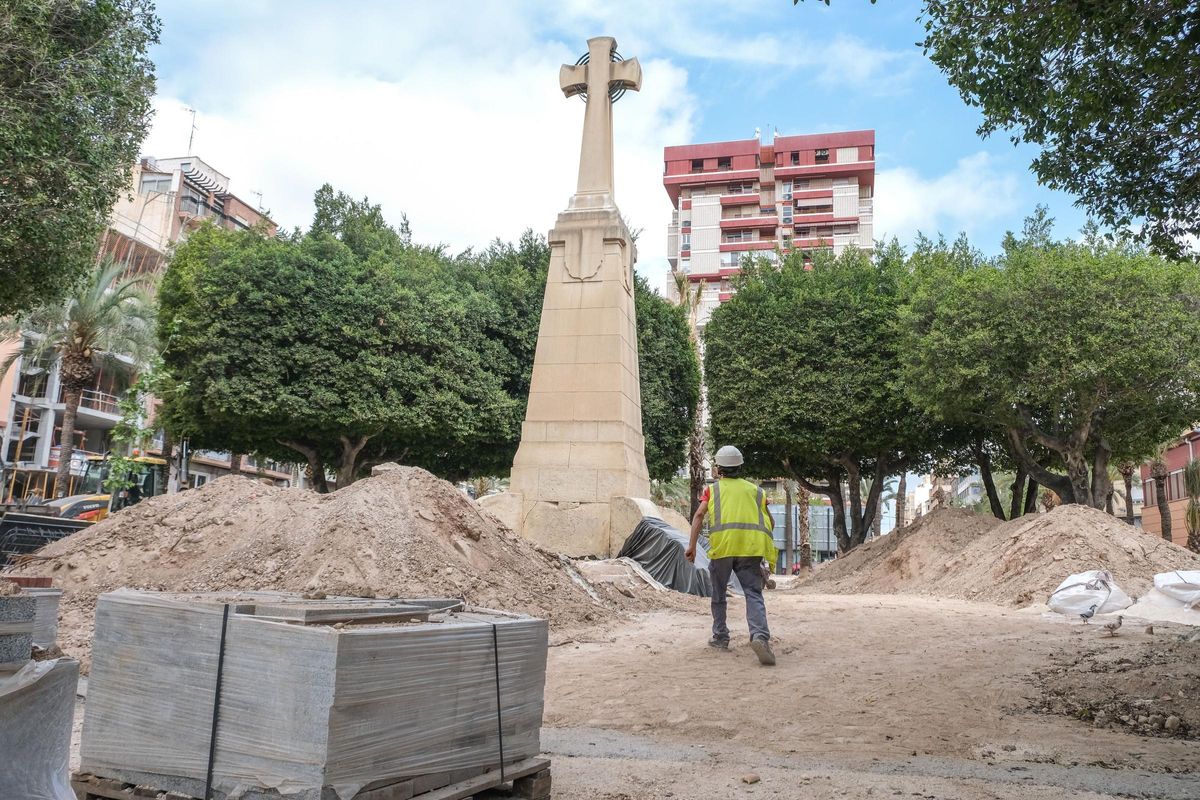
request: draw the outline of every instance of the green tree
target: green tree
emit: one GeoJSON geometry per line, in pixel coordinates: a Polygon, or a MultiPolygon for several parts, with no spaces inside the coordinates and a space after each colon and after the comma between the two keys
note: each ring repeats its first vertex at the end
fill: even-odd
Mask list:
{"type": "Polygon", "coordinates": [[[437,252],[425,248],[368,245],[358,253],[325,230],[291,241],[268,239],[251,232],[231,233],[210,227],[194,233],[173,258],[161,288],[164,361],[177,390],[167,398],[167,419],[177,436],[190,436],[196,445],[307,461],[319,490],[328,467],[336,472],[339,487],[356,481],[376,462],[398,460],[444,470],[455,452],[468,449],[497,426],[511,425],[513,403],[489,365],[495,347],[482,336],[482,322],[497,313],[487,297],[458,282],[437,252]]]}
{"type": "Polygon", "coordinates": [[[155,86],[153,66],[146,52],[158,39],[159,26],[150,3],[143,0],[9,0],[0,7],[0,266],[0,318],[67,296],[73,283],[85,276],[112,207],[121,191],[127,188],[140,143],[147,132],[155,86]]]}
{"type": "Polygon", "coordinates": [[[1009,454],[1034,480],[1056,493],[1065,502],[1103,507],[1109,490],[1108,463],[1139,459],[1192,421],[1199,410],[1194,389],[1200,382],[1200,279],[1191,268],[1156,257],[1125,244],[1111,245],[1090,232],[1083,242],[1055,242],[1050,239],[1051,221],[1041,212],[1028,220],[1022,237],[1007,236],[1001,257],[991,261],[970,255],[967,243],[921,242],[910,261],[917,286],[901,311],[901,354],[909,396],[926,412],[946,422],[996,432],[1009,454]]]}
{"type": "Polygon", "coordinates": [[[1188,535],[1186,542],[1188,549],[1196,553],[1200,553],[1200,460],[1193,459],[1186,464],[1183,475],[1184,484],[1188,499],[1185,520],[1188,535]]]}
{"type": "Polygon", "coordinates": [[[705,375],[714,441],[735,443],[745,455],[748,472],[761,477],[790,476],[809,490],[831,499],[834,528],[842,553],[863,543],[871,531],[886,476],[922,465],[931,447],[928,422],[908,403],[898,374],[894,322],[899,302],[904,256],[895,243],[872,256],[851,248],[837,258],[817,252],[809,270],[798,253],[785,258],[779,267],[751,263],[737,280],[735,296],[716,310],[705,330],[705,375]],[[860,479],[869,486],[864,498],[860,479]]]}
{"type": "Polygon", "coordinates": [[[95,264],[87,281],[77,287],[64,302],[55,302],[36,308],[23,317],[11,318],[0,324],[0,340],[20,339],[20,346],[0,367],[0,374],[6,374],[19,357],[26,364],[48,365],[58,361],[64,409],[61,424],[61,451],[55,482],[55,498],[62,498],[66,494],[74,440],[76,417],[83,391],[91,387],[102,364],[115,373],[134,374],[151,360],[154,350],[154,309],[148,295],[149,281],[145,276],[126,276],[122,265],[106,259],[95,264]]]}
{"type": "Polygon", "coordinates": [[[635,299],[645,454],[650,478],[664,482],[676,475],[687,461],[688,440],[692,432],[700,394],[700,369],[698,359],[690,340],[686,311],[654,292],[640,275],[635,277],[635,299]]]}
{"type": "Polygon", "coordinates": [[[1035,0],[925,0],[922,13],[925,29],[924,50],[969,104],[982,110],[981,136],[1008,131],[1014,143],[1031,142],[1042,148],[1031,167],[1041,183],[1077,195],[1081,205],[1108,227],[1123,229],[1140,226],[1139,237],[1157,251],[1175,258],[1187,250],[1186,238],[1200,235],[1200,110],[1196,88],[1200,83],[1200,6],[1191,0],[1047,2],[1035,0]]]}

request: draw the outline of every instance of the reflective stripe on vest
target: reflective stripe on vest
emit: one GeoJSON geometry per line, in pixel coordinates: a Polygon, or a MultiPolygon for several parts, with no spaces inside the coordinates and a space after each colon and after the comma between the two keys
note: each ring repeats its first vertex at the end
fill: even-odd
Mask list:
{"type": "Polygon", "coordinates": [[[728,530],[757,530],[773,537],[773,529],[767,526],[763,509],[764,508],[765,494],[761,487],[756,487],[756,493],[755,504],[758,517],[757,524],[748,521],[744,522],[722,522],[720,487],[719,479],[712,484],[713,510],[713,522],[709,528],[710,533],[728,530]]]}

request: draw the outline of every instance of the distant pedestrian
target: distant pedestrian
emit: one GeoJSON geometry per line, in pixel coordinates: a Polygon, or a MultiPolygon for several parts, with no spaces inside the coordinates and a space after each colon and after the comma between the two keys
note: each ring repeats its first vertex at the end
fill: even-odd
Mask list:
{"type": "Polygon", "coordinates": [[[745,596],[747,621],[751,638],[751,646],[763,665],[775,665],[775,657],[771,647],[763,594],[764,578],[762,561],[774,566],[777,559],[773,536],[773,521],[768,508],[766,494],[760,487],[740,477],[744,457],[736,447],[724,446],[716,453],[716,479],[706,491],[692,521],[690,540],[686,555],[689,561],[694,561],[698,539],[705,520],[709,523],[709,568],[712,579],[711,607],[713,619],[711,646],[720,649],[728,649],[730,636],[727,624],[727,587],[731,574],[736,574],[745,596]]]}

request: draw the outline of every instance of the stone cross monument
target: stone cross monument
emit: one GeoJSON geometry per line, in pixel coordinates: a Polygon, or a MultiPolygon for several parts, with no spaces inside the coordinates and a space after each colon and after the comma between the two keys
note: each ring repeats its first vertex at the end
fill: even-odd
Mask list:
{"type": "Polygon", "coordinates": [[[489,506],[528,538],[549,549],[572,555],[607,555],[633,531],[627,516],[614,523],[613,506],[638,507],[632,499],[650,496],[644,451],[633,278],[636,249],[614,201],[612,105],[627,89],[639,90],[642,72],[636,59],[621,60],[612,37],[590,38],[588,54],[576,64],[561,67],[560,84],[565,96],[582,96],[586,102],[577,191],[549,234],[550,264],[527,410],[520,445],[512,467],[509,497],[489,506]]]}

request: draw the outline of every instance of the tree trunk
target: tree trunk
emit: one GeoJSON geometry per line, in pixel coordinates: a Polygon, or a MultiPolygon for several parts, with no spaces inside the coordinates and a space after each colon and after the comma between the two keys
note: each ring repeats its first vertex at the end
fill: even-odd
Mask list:
{"type": "Polygon", "coordinates": [[[1015,519],[1022,514],[1026,476],[1026,472],[1023,466],[1018,466],[1011,489],[1011,493],[1009,513],[1008,519],[1015,519]]]}
{"type": "Polygon", "coordinates": [[[811,570],[813,564],[812,559],[810,521],[809,512],[811,493],[803,484],[798,484],[797,489],[798,522],[799,562],[802,571],[811,570]]]}
{"type": "Polygon", "coordinates": [[[794,519],[793,512],[794,508],[792,482],[788,479],[783,480],[785,495],[784,546],[784,557],[783,562],[784,574],[790,575],[794,559],[794,519]]]}
{"type": "Polygon", "coordinates": [[[294,450],[304,456],[307,462],[311,480],[314,490],[319,493],[329,493],[329,487],[324,464],[319,452],[315,446],[292,440],[278,440],[279,444],[294,450]]]}
{"type": "Polygon", "coordinates": [[[873,539],[882,536],[882,511],[881,509],[876,512],[874,520],[871,527],[873,539]]]}
{"type": "Polygon", "coordinates": [[[60,445],[59,463],[56,473],[54,495],[56,500],[67,496],[70,478],[70,470],[74,448],[74,440],[77,411],[81,400],[81,389],[77,386],[64,386],[63,393],[64,407],[60,445]]]}
{"type": "Polygon", "coordinates": [[[981,477],[993,516],[1002,521],[1007,519],[995,485],[991,469],[990,457],[981,444],[976,444],[974,449],[981,477]]]}
{"type": "Polygon", "coordinates": [[[241,453],[231,453],[230,458],[229,469],[230,475],[240,476],[242,473],[242,461],[243,457],[241,453]]]}
{"type": "Polygon", "coordinates": [[[1164,541],[1172,542],[1172,528],[1169,504],[1168,503],[1165,490],[1167,476],[1164,474],[1154,474],[1156,500],[1156,504],[1160,515],[1161,525],[1161,534],[1164,541]]]}
{"type": "Polygon", "coordinates": [[[1106,496],[1105,505],[1105,509],[1108,514],[1115,516],[1114,500],[1113,499],[1114,491],[1111,486],[1106,496]]]}
{"type": "Polygon", "coordinates": [[[339,437],[341,446],[336,478],[338,489],[344,488],[360,478],[364,466],[360,460],[360,454],[371,437],[370,435],[364,435],[354,439],[344,436],[339,437]]]}
{"type": "Polygon", "coordinates": [[[1125,491],[1125,521],[1131,525],[1135,525],[1135,520],[1133,508],[1132,485],[1132,470],[1127,471],[1122,468],[1122,474],[1125,491]]]}
{"type": "Polygon", "coordinates": [[[1200,555],[1200,527],[1197,530],[1189,531],[1187,536],[1186,545],[1189,550],[1200,555]]]}
{"type": "Polygon", "coordinates": [[[896,508],[896,528],[897,530],[905,526],[906,522],[906,505],[907,501],[906,492],[907,482],[906,484],[907,472],[903,471],[900,475],[897,491],[896,508]]]}
{"type": "Polygon", "coordinates": [[[689,450],[688,455],[689,477],[689,519],[694,516],[699,506],[706,483],[704,467],[704,457],[705,449],[703,415],[703,403],[698,401],[692,430],[689,435],[689,450]]]}
{"type": "Polygon", "coordinates": [[[1026,488],[1025,499],[1023,514],[1028,514],[1035,513],[1037,509],[1037,502],[1039,483],[1031,477],[1026,488]]]}

